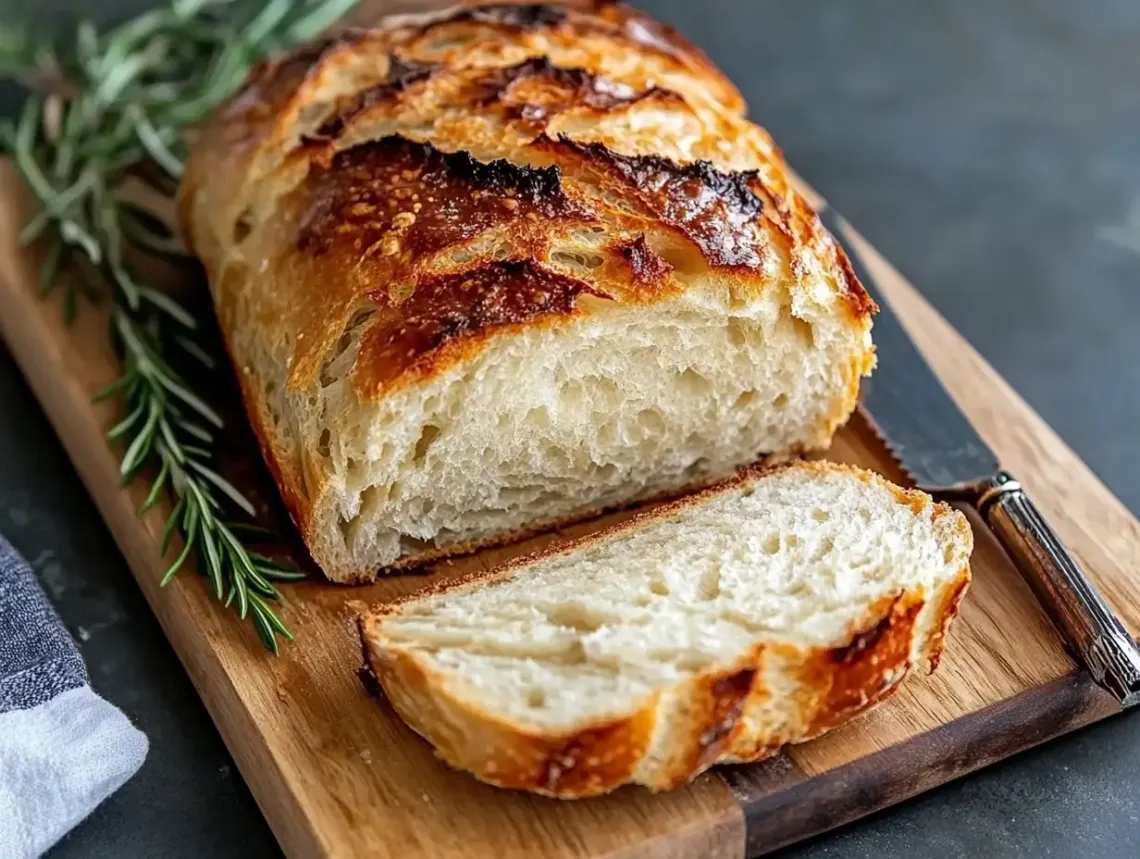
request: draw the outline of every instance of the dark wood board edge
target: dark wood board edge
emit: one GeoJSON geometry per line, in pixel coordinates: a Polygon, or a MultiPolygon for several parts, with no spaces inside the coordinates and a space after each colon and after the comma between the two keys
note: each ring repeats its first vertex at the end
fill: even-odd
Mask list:
{"type": "Polygon", "coordinates": [[[746,856],[750,859],[834,829],[1079,728],[1121,712],[1119,704],[1082,671],[1021,693],[874,754],[812,777],[803,771],[784,754],[763,763],[720,768],[718,772],[740,804],[746,820],[746,856]]]}
{"type": "MultiPolygon", "coordinates": [[[[726,796],[728,807],[702,818],[689,820],[688,824],[653,836],[638,844],[598,856],[593,859],[674,859],[747,859],[747,830],[742,808],[726,796]]],[[[715,771],[702,776],[716,779],[715,771]]]]}
{"type": "MultiPolygon", "coordinates": [[[[298,782],[284,766],[282,749],[257,740],[265,731],[239,689],[233,666],[234,651],[218,643],[229,637],[231,627],[202,629],[202,617],[190,609],[201,597],[200,583],[184,573],[163,589],[157,585],[162,564],[151,543],[140,544],[141,533],[156,541],[162,518],[141,519],[136,512],[147,490],[144,483],[121,488],[118,477],[118,459],[104,437],[99,414],[111,404],[92,404],[90,378],[75,368],[84,366],[83,351],[61,335],[64,326],[60,292],[42,301],[36,294],[32,252],[15,251],[15,232],[5,230],[5,219],[28,202],[26,193],[11,195],[0,194],[0,344],[7,345],[103,519],[132,574],[223,739],[283,852],[292,859],[358,856],[330,840],[300,796],[312,787],[298,782]]],[[[597,816],[610,825],[616,818],[628,829],[646,833],[643,840],[624,848],[590,852],[574,826],[536,819],[532,825],[544,834],[541,855],[569,859],[738,859],[744,858],[745,825],[741,808],[726,785],[712,773],[703,774],[703,784],[678,788],[677,794],[699,787],[706,798],[697,802],[693,812],[668,818],[666,825],[651,828],[643,807],[627,803],[616,817],[597,816]]],[[[82,342],[90,331],[91,314],[76,320],[70,330],[82,342]]],[[[0,193],[16,174],[7,159],[0,157],[0,193]]],[[[263,655],[255,642],[245,641],[238,649],[242,659],[248,644],[256,658],[263,655]]],[[[103,348],[104,323],[94,326],[103,348]]],[[[214,607],[213,597],[206,596],[206,605],[214,607]]],[[[454,773],[457,781],[468,776],[454,773]]]]}

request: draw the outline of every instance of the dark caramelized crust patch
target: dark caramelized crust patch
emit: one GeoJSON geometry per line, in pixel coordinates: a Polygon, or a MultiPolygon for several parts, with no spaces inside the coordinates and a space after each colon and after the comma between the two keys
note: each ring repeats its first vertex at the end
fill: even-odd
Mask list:
{"type": "Polygon", "coordinates": [[[961,576],[946,597],[943,607],[940,611],[941,622],[930,646],[929,669],[931,673],[937,669],[944,651],[946,639],[952,621],[958,615],[961,602],[970,583],[970,576],[966,574],[961,576]]]}
{"type": "Polygon", "coordinates": [[[358,115],[393,98],[414,84],[428,79],[439,68],[439,64],[418,62],[404,59],[394,53],[390,53],[388,72],[383,81],[339,102],[334,113],[318,129],[316,135],[321,138],[334,139],[340,136],[350,121],[358,115]]]}
{"type": "Polygon", "coordinates": [[[618,267],[628,272],[629,280],[635,284],[646,286],[657,285],[667,279],[674,268],[650,247],[644,234],[640,234],[634,239],[616,242],[606,249],[619,261],[618,267]]]}
{"type": "Polygon", "coordinates": [[[413,142],[396,135],[359,145],[337,153],[326,167],[315,166],[304,186],[305,205],[298,233],[298,249],[318,256],[341,244],[360,259],[376,256],[410,261],[472,238],[490,227],[518,220],[525,222],[571,217],[588,220],[590,216],[573,205],[563,192],[558,167],[532,168],[500,159],[483,164],[465,152],[443,153],[430,144],[413,142]]]}
{"type": "Polygon", "coordinates": [[[856,634],[849,644],[831,651],[831,658],[840,665],[850,665],[860,658],[864,652],[873,650],[890,630],[892,622],[892,613],[889,612],[873,626],[856,634]]]}
{"type": "Polygon", "coordinates": [[[757,667],[750,667],[712,678],[709,687],[709,710],[705,718],[706,727],[698,737],[697,746],[698,754],[690,769],[690,773],[702,770],[720,759],[738,726],[746,702],[752,693],[754,683],[758,682],[757,667]]]}
{"type": "Polygon", "coordinates": [[[650,52],[669,59],[670,64],[707,79],[711,91],[729,109],[742,114],[745,105],[740,94],[703,52],[672,28],[622,3],[596,0],[593,9],[574,9],[558,4],[497,3],[457,9],[433,19],[419,30],[417,36],[423,36],[438,29],[464,23],[522,32],[558,28],[565,36],[586,35],[600,35],[630,50],[650,52]]]}
{"type": "Polygon", "coordinates": [[[582,68],[566,68],[555,65],[546,57],[533,57],[516,64],[492,69],[476,83],[474,99],[478,105],[489,105],[497,102],[507,105],[510,115],[537,123],[552,114],[575,108],[586,108],[599,112],[607,112],[647,99],[684,103],[678,93],[656,87],[640,92],[627,85],[608,80],[582,68]]]}
{"type": "Polygon", "coordinates": [[[433,353],[449,342],[483,333],[496,328],[541,317],[573,313],[578,296],[583,293],[605,298],[588,284],[543,268],[530,260],[509,260],[488,263],[479,268],[454,274],[420,279],[408,299],[395,308],[389,308],[385,316],[369,330],[362,342],[358,362],[367,364],[367,368],[358,368],[359,375],[380,387],[420,362],[431,363],[433,353]]]}
{"type": "Polygon", "coordinates": [[[540,3],[494,3],[465,8],[458,8],[450,15],[432,24],[435,25],[468,21],[527,30],[561,24],[567,17],[567,10],[561,5],[540,3]]]}
{"type": "Polygon", "coordinates": [[[719,170],[706,160],[682,165],[658,156],[624,156],[600,143],[581,143],[561,134],[558,139],[539,138],[534,145],[544,151],[567,154],[621,182],[660,220],[678,229],[697,245],[710,266],[758,268],[761,262],[755,222],[762,212],[763,202],[751,187],[760,179],[755,171],[727,172],[719,170]]]}
{"type": "Polygon", "coordinates": [[[552,795],[571,796],[587,796],[604,792],[610,784],[629,779],[637,763],[644,754],[652,736],[652,708],[645,708],[632,718],[601,725],[561,739],[555,739],[543,749],[544,760],[532,784],[503,785],[526,789],[538,789],[552,795]]]}
{"type": "Polygon", "coordinates": [[[842,280],[842,287],[846,298],[853,314],[857,316],[870,316],[879,312],[878,307],[856,275],[848,255],[833,236],[832,240],[836,245],[836,261],[842,280]]]}
{"type": "Polygon", "coordinates": [[[854,713],[861,712],[890,695],[898,686],[910,667],[910,651],[915,621],[924,604],[920,597],[904,600],[901,596],[890,601],[888,609],[873,626],[855,635],[849,645],[829,651],[824,659],[832,664],[819,669],[832,675],[830,690],[805,735],[813,736],[841,723],[854,713]]]}

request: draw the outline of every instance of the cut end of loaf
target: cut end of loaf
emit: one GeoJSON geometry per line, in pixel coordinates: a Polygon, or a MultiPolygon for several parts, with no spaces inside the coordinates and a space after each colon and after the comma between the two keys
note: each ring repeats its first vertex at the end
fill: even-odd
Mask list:
{"type": "Polygon", "coordinates": [[[920,493],[904,491],[865,471],[806,462],[768,472],[754,472],[590,537],[362,616],[361,629],[368,660],[397,711],[451,763],[491,783],[565,797],[593,795],[630,781],[665,790],[717,762],[753,760],[828,730],[884,700],[913,668],[933,669],[967,583],[972,537],[963,516],[920,493]]]}
{"type": "Polygon", "coordinates": [[[860,379],[870,361],[864,330],[853,330],[820,312],[793,309],[774,294],[734,311],[723,296],[688,296],[648,308],[596,307],[562,323],[531,327],[488,344],[425,383],[395,391],[379,404],[360,408],[348,379],[334,380],[326,387],[325,428],[309,431],[326,442],[311,459],[325,476],[307,518],[315,555],[331,578],[369,579],[379,571],[413,565],[561,523],[714,482],[767,454],[823,448],[854,405],[860,379]]]}

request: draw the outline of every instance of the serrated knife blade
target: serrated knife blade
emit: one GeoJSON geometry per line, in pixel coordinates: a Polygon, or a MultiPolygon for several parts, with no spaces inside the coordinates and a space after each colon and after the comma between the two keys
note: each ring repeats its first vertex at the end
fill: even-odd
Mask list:
{"type": "Polygon", "coordinates": [[[1097,683],[1113,694],[1124,707],[1140,704],[1140,648],[1012,475],[1002,470],[998,459],[947,392],[910,337],[851,242],[849,228],[838,214],[825,205],[819,213],[822,221],[850,258],[853,270],[880,309],[871,331],[877,350],[878,366],[860,394],[863,410],[889,450],[919,487],[939,496],[972,504],[1014,561],[1072,649],[1097,683]]]}
{"type": "Polygon", "coordinates": [[[861,261],[852,256],[853,268],[881,309],[874,322],[873,337],[877,352],[878,368],[864,384],[861,393],[861,402],[866,414],[894,456],[919,486],[936,491],[971,486],[994,475],[999,469],[998,459],[957,406],[907,333],[883,296],[872,291],[874,286],[861,261]]]}

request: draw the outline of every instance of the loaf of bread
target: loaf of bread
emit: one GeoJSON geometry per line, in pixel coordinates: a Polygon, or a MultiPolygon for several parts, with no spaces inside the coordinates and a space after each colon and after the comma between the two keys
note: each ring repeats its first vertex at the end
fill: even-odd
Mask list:
{"type": "Polygon", "coordinates": [[[771,755],[785,744],[809,739],[869,709],[893,692],[912,668],[934,669],[968,581],[972,534],[963,515],[917,491],[905,491],[870,473],[840,466],[806,463],[744,476],[591,536],[445,588],[367,613],[359,621],[368,666],[397,712],[451,764],[493,784],[567,798],[595,795],[632,781],[659,790],[674,787],[716,763],[752,761],[771,755]]]}
{"type": "Polygon", "coordinates": [[[780,154],[765,131],[744,119],[741,95],[705,57],[671,30],[619,4],[606,2],[584,12],[546,4],[497,4],[387,20],[375,29],[351,30],[261,66],[203,128],[186,167],[179,205],[187,241],[206,266],[220,324],[267,461],[314,558],[332,580],[355,581],[713,482],[746,463],[825,447],[854,406],[860,378],[872,369],[871,303],[843,253],[793,186],[780,154]]]}

